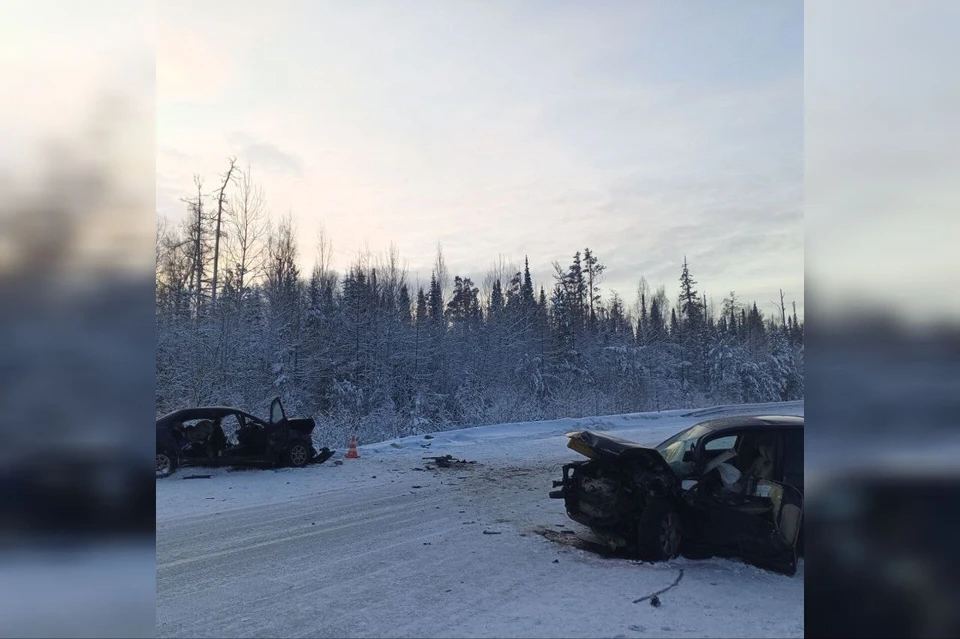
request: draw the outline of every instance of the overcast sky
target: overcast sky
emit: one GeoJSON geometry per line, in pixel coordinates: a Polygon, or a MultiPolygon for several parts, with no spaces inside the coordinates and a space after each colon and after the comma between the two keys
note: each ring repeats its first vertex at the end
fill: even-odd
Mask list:
{"type": "Polygon", "coordinates": [[[801,2],[425,2],[164,2],[158,10],[157,91],[157,213],[180,218],[196,172],[212,184],[234,153],[263,187],[274,218],[292,212],[306,271],[313,265],[318,230],[324,227],[335,248],[335,266],[342,269],[365,247],[378,254],[394,242],[412,273],[426,279],[440,242],[451,274],[471,276],[477,284],[500,255],[519,264],[528,254],[535,280],[550,290],[553,260],[568,265],[574,252],[590,246],[608,269],[603,291],[616,290],[631,304],[641,275],[676,299],[680,266],[686,254],[699,287],[718,303],[731,289],[771,313],[780,288],[803,311],[803,7],[801,2]]]}

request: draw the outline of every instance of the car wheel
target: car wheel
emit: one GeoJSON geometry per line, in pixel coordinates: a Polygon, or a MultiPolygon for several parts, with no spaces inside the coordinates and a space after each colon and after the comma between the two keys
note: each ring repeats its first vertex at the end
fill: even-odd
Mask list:
{"type": "Polygon", "coordinates": [[[166,452],[156,452],[156,478],[164,478],[170,476],[174,471],[176,467],[175,458],[166,452]]]}
{"type": "Polygon", "coordinates": [[[661,561],[673,558],[679,554],[682,537],[679,513],[671,503],[665,500],[651,500],[641,514],[638,524],[637,549],[639,558],[648,561],[661,561]]]}
{"type": "Polygon", "coordinates": [[[310,455],[310,451],[307,445],[301,442],[296,442],[290,446],[287,452],[287,462],[289,466],[296,467],[303,467],[308,463],[310,455]]]}

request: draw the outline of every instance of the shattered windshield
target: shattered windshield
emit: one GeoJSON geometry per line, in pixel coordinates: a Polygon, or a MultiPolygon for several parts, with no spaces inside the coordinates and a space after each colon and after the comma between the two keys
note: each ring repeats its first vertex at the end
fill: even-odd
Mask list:
{"type": "Polygon", "coordinates": [[[656,447],[656,449],[668,464],[673,464],[682,462],[683,458],[687,451],[691,450],[695,444],[709,429],[702,426],[693,426],[671,437],[656,447]]]}

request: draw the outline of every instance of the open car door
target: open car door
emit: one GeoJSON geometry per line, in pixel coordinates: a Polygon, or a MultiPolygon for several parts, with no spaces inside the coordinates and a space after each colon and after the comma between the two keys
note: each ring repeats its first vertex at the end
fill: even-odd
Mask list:
{"type": "Polygon", "coordinates": [[[803,494],[794,487],[764,478],[747,494],[724,489],[716,482],[700,482],[683,497],[696,513],[692,533],[699,551],[705,551],[705,555],[739,556],[752,564],[789,575],[795,574],[797,566],[797,546],[803,509],[803,494]]]}
{"type": "Polygon", "coordinates": [[[272,400],[270,410],[270,422],[267,428],[267,436],[265,456],[271,459],[279,460],[289,439],[289,431],[290,427],[285,414],[280,398],[277,397],[272,400]]]}
{"type": "Polygon", "coordinates": [[[797,487],[779,482],[768,480],[759,480],[757,488],[758,493],[764,493],[769,486],[768,496],[773,506],[772,516],[775,532],[771,545],[771,550],[777,555],[782,556],[786,561],[778,561],[789,575],[796,572],[797,564],[797,545],[802,523],[804,495],[797,487]]]}
{"type": "Polygon", "coordinates": [[[286,415],[279,397],[275,397],[271,402],[270,411],[270,424],[274,425],[286,420],[286,415]]]}

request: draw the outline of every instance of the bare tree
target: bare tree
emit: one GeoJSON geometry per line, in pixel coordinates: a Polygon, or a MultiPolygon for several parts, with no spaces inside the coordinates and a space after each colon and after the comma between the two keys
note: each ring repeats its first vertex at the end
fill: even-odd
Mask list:
{"type": "Polygon", "coordinates": [[[448,281],[448,273],[443,253],[442,244],[438,243],[434,267],[434,272],[442,294],[445,293],[448,281]]]}
{"type": "Polygon", "coordinates": [[[780,303],[782,323],[781,326],[785,329],[787,324],[786,321],[786,316],[784,298],[784,293],[782,289],[780,289],[780,303]]]}
{"type": "Polygon", "coordinates": [[[266,255],[265,237],[269,234],[269,221],[266,214],[266,201],[262,188],[253,181],[250,167],[240,175],[237,192],[227,213],[227,252],[237,280],[237,288],[240,295],[249,284],[261,274],[265,265],[266,255]]]}
{"type": "Polygon", "coordinates": [[[333,247],[332,242],[327,233],[325,228],[321,223],[317,236],[316,266],[321,273],[331,272],[333,265],[333,247]]]}
{"type": "Polygon", "coordinates": [[[205,219],[203,205],[203,179],[198,175],[194,175],[194,184],[197,191],[196,199],[181,199],[188,205],[191,215],[186,225],[187,236],[193,245],[191,258],[192,264],[189,282],[189,290],[195,299],[195,306],[198,316],[202,305],[202,291],[205,262],[205,219]]]}
{"type": "Polygon", "coordinates": [[[236,170],[236,158],[230,158],[228,171],[223,176],[223,180],[217,196],[217,212],[215,220],[213,268],[211,299],[212,303],[216,304],[218,277],[219,253],[224,206],[227,202],[226,197],[226,190],[228,185],[237,181],[234,178],[234,172],[236,170]]]}

